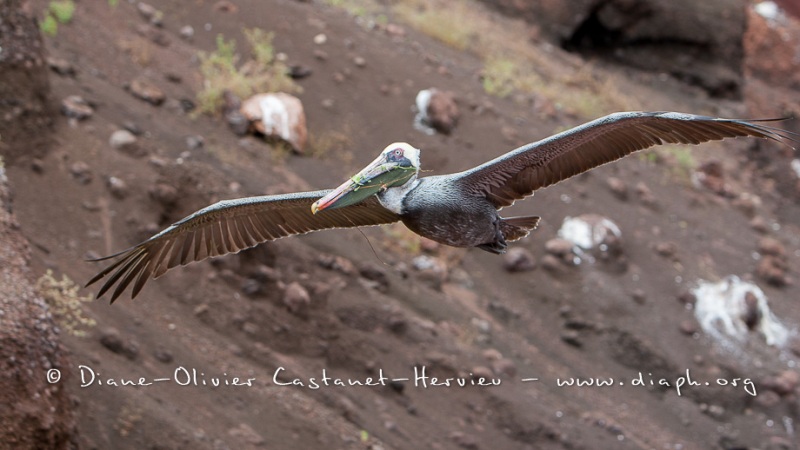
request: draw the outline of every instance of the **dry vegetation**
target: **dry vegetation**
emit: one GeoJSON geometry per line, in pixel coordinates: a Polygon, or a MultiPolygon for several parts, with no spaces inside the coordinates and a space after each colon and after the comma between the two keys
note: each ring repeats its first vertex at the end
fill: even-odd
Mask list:
{"type": "Polygon", "coordinates": [[[250,59],[240,65],[241,55],[237,53],[235,40],[227,40],[221,34],[216,37],[217,49],[209,53],[203,52],[199,54],[201,74],[203,78],[203,88],[198,94],[198,112],[215,114],[223,105],[223,92],[229,91],[244,99],[257,92],[298,92],[300,89],[287,74],[288,70],[285,64],[275,53],[272,44],[273,34],[257,28],[243,30],[251,50],[250,59]]]}
{"type": "Polygon", "coordinates": [[[92,296],[79,296],[77,291],[81,288],[65,274],[60,281],[54,278],[52,271],[48,269],[46,273],[38,279],[35,286],[37,291],[50,307],[50,312],[56,320],[60,327],[70,335],[81,337],[86,335],[86,328],[95,326],[95,320],[85,316],[84,304],[92,301],[92,296]]]}

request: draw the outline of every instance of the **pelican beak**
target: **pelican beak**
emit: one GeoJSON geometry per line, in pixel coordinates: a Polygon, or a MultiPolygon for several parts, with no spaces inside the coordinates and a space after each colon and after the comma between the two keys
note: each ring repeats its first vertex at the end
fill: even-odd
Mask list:
{"type": "Polygon", "coordinates": [[[416,169],[408,159],[403,158],[398,161],[391,161],[382,153],[378,158],[337,188],[318,200],[310,207],[313,214],[326,209],[333,209],[358,203],[373,195],[392,187],[401,186],[416,175],[416,169]]]}

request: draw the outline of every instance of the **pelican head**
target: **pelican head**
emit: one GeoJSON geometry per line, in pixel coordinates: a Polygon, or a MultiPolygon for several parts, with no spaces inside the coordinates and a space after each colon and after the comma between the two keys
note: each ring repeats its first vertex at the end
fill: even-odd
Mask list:
{"type": "Polygon", "coordinates": [[[417,177],[420,167],[419,150],[406,143],[393,143],[385,148],[377,158],[367,166],[340,186],[312,204],[311,209],[314,214],[325,209],[331,209],[356,204],[374,195],[392,188],[403,186],[412,181],[417,177]]]}

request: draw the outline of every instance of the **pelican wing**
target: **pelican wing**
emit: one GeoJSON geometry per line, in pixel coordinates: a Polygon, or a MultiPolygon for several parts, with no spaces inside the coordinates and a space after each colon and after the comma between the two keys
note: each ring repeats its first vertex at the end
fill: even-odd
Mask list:
{"type": "Polygon", "coordinates": [[[116,254],[95,260],[99,261],[119,257],[117,261],[100,272],[88,282],[87,286],[109,275],[98,294],[98,298],[116,284],[111,303],[133,282],[131,299],[135,297],[150,278],[157,278],[171,268],[212,257],[240,251],[266,241],[326,229],[377,225],[398,221],[400,216],[382,207],[374,195],[360,203],[315,214],[311,214],[311,203],[326,195],[330,190],[281,195],[263,196],[221,201],[196,212],[169,227],[140,244],[116,254]]]}
{"type": "Polygon", "coordinates": [[[614,161],[639,150],[666,143],[681,144],[695,144],[732,137],[750,136],[770,139],[781,142],[797,140],[797,136],[790,132],[748,121],[717,118],[670,112],[624,112],[609,115],[537,142],[526,145],[479,166],[458,175],[462,188],[470,193],[488,198],[498,209],[512,204],[517,200],[532,195],[535,190],[549,186],[604,164],[614,161]]]}

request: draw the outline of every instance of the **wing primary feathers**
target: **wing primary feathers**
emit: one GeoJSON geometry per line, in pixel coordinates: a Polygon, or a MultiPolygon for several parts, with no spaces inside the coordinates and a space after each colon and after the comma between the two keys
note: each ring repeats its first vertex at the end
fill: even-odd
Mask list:
{"type": "Polygon", "coordinates": [[[116,300],[133,280],[138,273],[136,266],[146,257],[146,253],[142,252],[127,265],[120,272],[125,274],[124,275],[119,282],[113,292],[110,303],[114,303],[116,300]]]}
{"type": "Polygon", "coordinates": [[[213,246],[210,250],[210,255],[216,255],[225,254],[223,240],[223,230],[222,228],[224,220],[222,222],[216,223],[211,224],[212,239],[211,243],[213,246]]]}
{"type": "Polygon", "coordinates": [[[235,253],[263,242],[297,234],[326,229],[379,225],[398,221],[400,216],[382,207],[374,196],[358,204],[340,208],[316,215],[311,214],[310,206],[316,200],[331,192],[326,190],[282,195],[254,197],[219,202],[196,212],[179,221],[140,244],[113,255],[92,260],[101,261],[119,258],[89,280],[86,287],[107,277],[97,295],[97,299],[111,290],[111,302],[115,301],[131,286],[131,298],[135,298],[141,291],[149,279],[159,277],[173,267],[229,253],[235,253]]]}
{"type": "Polygon", "coordinates": [[[151,276],[153,272],[152,268],[154,265],[154,259],[148,259],[142,270],[140,272],[134,284],[131,294],[131,298],[135,298],[144,286],[151,276]]]}
{"type": "Polygon", "coordinates": [[[534,143],[528,144],[470,170],[454,175],[461,188],[490,200],[498,209],[511,205],[515,201],[530,195],[537,190],[559,182],[599,166],[619,159],[631,153],[661,144],[698,144],[709,141],[749,136],[767,139],[795,148],[800,141],[800,134],[765,124],[776,120],[772,119],[751,121],[710,117],[668,112],[629,112],[612,114],[534,143]],[[526,170],[532,167],[537,170],[526,170]]]}
{"type": "MultiPolygon", "coordinates": [[[[106,281],[98,293],[97,297],[99,298],[101,296],[117,282],[127,271],[135,260],[140,257],[142,253],[141,249],[138,250],[130,255],[123,258],[119,263],[121,267],[115,269],[115,271],[111,277],[106,281]]],[[[113,303],[113,297],[112,300],[113,303]]]]}

